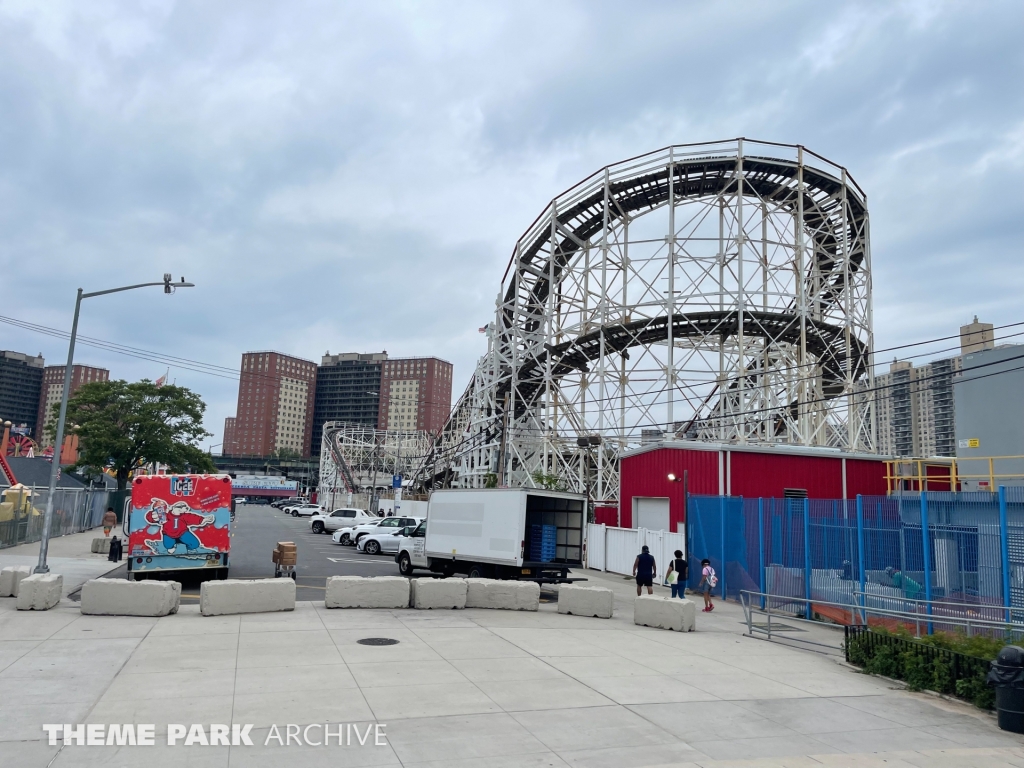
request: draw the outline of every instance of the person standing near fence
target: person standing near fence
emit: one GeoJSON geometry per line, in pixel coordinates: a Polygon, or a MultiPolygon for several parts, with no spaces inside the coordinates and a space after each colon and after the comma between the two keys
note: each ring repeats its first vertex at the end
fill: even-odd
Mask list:
{"type": "Polygon", "coordinates": [[[680,549],[674,552],[675,559],[670,562],[666,575],[666,580],[669,584],[671,588],[671,598],[678,597],[685,600],[685,594],[686,582],[688,578],[688,564],[684,558],[680,549]]]}
{"type": "Polygon", "coordinates": [[[637,596],[641,595],[643,586],[647,588],[648,594],[653,594],[653,581],[656,576],[656,563],[655,559],[649,552],[649,546],[643,545],[641,553],[635,558],[633,569],[633,575],[635,576],[637,585],[637,596]]]}
{"type": "Polygon", "coordinates": [[[702,572],[701,579],[698,585],[698,589],[702,592],[705,605],[702,612],[709,612],[713,611],[714,607],[711,597],[711,590],[717,583],[717,576],[711,564],[709,559],[706,558],[701,561],[702,572]]]}
{"type": "Polygon", "coordinates": [[[113,528],[117,523],[117,518],[113,508],[112,507],[108,507],[102,518],[102,525],[105,536],[109,537],[113,528]]]}

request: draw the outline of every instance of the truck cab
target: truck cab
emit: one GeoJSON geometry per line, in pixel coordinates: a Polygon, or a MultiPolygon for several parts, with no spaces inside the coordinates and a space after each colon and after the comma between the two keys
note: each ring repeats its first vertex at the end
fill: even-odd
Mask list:
{"type": "Polygon", "coordinates": [[[409,576],[419,569],[450,576],[460,574],[475,578],[521,579],[549,583],[573,582],[568,573],[574,568],[582,568],[586,500],[584,496],[542,489],[513,489],[436,490],[430,497],[427,519],[410,532],[399,545],[396,560],[403,575],[409,576]]]}

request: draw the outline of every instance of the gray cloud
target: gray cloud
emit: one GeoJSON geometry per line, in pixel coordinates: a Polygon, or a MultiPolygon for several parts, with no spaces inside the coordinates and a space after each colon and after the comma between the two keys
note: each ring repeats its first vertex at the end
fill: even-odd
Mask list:
{"type": "MultiPolygon", "coordinates": [[[[1019,321],[1024,153],[1024,54],[1019,46],[1024,20],[1016,3],[505,3],[0,3],[0,313],[66,329],[76,287],[99,288],[175,272],[199,284],[174,296],[131,294],[92,300],[83,311],[83,334],[233,367],[246,349],[273,348],[315,360],[325,351],[387,349],[392,354],[436,354],[455,362],[458,390],[485,345],[475,329],[488,320],[513,243],[550,198],[603,165],[671,143],[745,136],[803,144],[848,168],[870,197],[878,346],[949,334],[974,313],[998,324],[1019,321]]],[[[179,369],[171,374],[208,398],[210,430],[219,434],[223,418],[234,410],[235,384],[179,369]]],[[[127,378],[162,375],[159,365],[83,348],[77,358],[127,378]]],[[[62,360],[67,350],[59,341],[0,325],[0,345],[62,360]]]]}

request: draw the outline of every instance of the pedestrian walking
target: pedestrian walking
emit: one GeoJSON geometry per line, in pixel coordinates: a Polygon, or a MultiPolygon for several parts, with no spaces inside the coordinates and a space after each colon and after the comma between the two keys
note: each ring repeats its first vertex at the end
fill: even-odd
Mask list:
{"type": "Polygon", "coordinates": [[[674,552],[675,559],[670,562],[666,575],[666,580],[671,588],[671,598],[678,597],[685,600],[685,589],[688,576],[688,564],[679,549],[674,552]]]}
{"type": "Polygon", "coordinates": [[[717,585],[718,578],[709,560],[705,558],[701,561],[702,571],[701,579],[698,585],[698,589],[702,591],[705,607],[701,610],[704,612],[711,612],[714,608],[711,598],[711,591],[713,587],[717,585]]]}
{"type": "Polygon", "coordinates": [[[109,537],[114,526],[116,525],[117,521],[116,513],[112,507],[108,507],[102,518],[102,522],[101,523],[106,537],[109,537]]]}
{"type": "Polygon", "coordinates": [[[649,552],[649,547],[644,545],[640,554],[636,557],[633,568],[633,574],[636,579],[637,587],[637,596],[641,595],[643,586],[647,588],[648,594],[653,594],[652,584],[655,577],[656,579],[656,564],[655,559],[649,552]]]}

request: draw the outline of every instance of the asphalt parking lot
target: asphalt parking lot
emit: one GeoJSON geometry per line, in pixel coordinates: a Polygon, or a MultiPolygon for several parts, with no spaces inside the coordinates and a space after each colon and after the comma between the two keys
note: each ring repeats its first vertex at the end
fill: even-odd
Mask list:
{"type": "Polygon", "coordinates": [[[380,576],[387,575],[400,575],[392,554],[372,556],[357,552],[354,547],[337,545],[333,542],[330,534],[313,534],[310,529],[310,517],[295,518],[269,506],[259,505],[237,505],[233,532],[230,571],[230,578],[269,578],[275,576],[271,554],[278,541],[292,541],[296,543],[298,557],[296,566],[297,600],[322,600],[327,577],[338,575],[380,576]]]}
{"type": "MultiPolygon", "coordinates": [[[[334,544],[330,534],[315,534],[310,531],[310,517],[294,518],[268,505],[243,505],[236,506],[236,518],[232,526],[232,542],[229,563],[229,579],[274,578],[272,552],[279,541],[294,541],[297,548],[296,583],[297,587],[296,600],[323,600],[326,578],[335,575],[350,575],[369,576],[400,575],[393,554],[369,555],[359,552],[353,547],[334,544]]],[[[172,577],[182,582],[182,598],[186,601],[198,601],[201,581],[209,572],[199,572],[195,575],[177,571],[172,577]]],[[[123,566],[108,574],[107,578],[127,578],[127,567],[123,566]]],[[[79,595],[76,591],[69,596],[76,601],[79,595]]]]}

